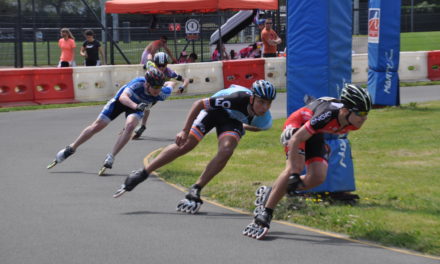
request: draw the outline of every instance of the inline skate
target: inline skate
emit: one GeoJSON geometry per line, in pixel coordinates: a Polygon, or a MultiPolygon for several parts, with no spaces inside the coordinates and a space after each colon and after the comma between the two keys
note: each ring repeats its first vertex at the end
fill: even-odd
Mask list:
{"type": "Polygon", "coordinates": [[[109,155],[108,153],[104,162],[103,166],[98,173],[99,176],[103,176],[107,168],[108,169],[112,169],[112,166],[114,162],[114,158],[112,154],[110,152],[109,155]]]}
{"type": "Polygon", "coordinates": [[[265,209],[263,211],[255,216],[254,221],[253,221],[243,230],[242,234],[246,236],[260,240],[264,238],[267,234],[269,230],[270,226],[270,223],[272,219],[272,214],[268,213],[265,209]]]}
{"type": "Polygon", "coordinates": [[[119,189],[114,193],[113,198],[117,198],[123,195],[125,192],[133,190],[136,186],[148,178],[149,176],[148,172],[142,168],[138,170],[136,170],[131,172],[119,189]]]}
{"type": "Polygon", "coordinates": [[[195,184],[190,188],[190,189],[183,200],[179,201],[176,210],[179,211],[187,213],[196,214],[199,210],[203,202],[200,197],[201,187],[195,184]]]}
{"type": "Polygon", "coordinates": [[[52,163],[50,163],[47,167],[47,169],[49,169],[53,168],[56,164],[60,163],[66,159],[73,154],[74,154],[75,150],[72,147],[68,146],[67,147],[61,150],[57,153],[55,158],[52,163]]]}

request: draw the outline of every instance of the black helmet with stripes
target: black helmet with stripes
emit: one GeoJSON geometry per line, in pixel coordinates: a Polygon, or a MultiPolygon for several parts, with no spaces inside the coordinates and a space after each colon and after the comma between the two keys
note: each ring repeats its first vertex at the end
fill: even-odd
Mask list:
{"type": "Polygon", "coordinates": [[[152,67],[150,67],[146,72],[145,74],[145,78],[148,83],[152,86],[163,86],[163,85],[165,82],[165,77],[164,73],[156,68],[152,67]]]}
{"type": "Polygon", "coordinates": [[[372,106],[372,101],[370,96],[367,90],[358,86],[354,84],[349,84],[347,82],[342,90],[341,97],[341,101],[344,105],[344,107],[352,111],[363,111],[367,112],[371,110],[372,106]]]}
{"type": "Polygon", "coordinates": [[[153,59],[156,66],[159,67],[167,66],[168,62],[169,64],[169,59],[168,55],[164,52],[159,52],[155,54],[153,59]]]}

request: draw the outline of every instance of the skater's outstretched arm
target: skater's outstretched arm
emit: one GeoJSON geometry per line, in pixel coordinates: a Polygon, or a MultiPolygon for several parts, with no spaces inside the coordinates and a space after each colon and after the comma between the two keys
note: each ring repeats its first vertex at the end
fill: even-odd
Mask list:
{"type": "Polygon", "coordinates": [[[255,126],[253,126],[243,123],[243,128],[248,131],[258,132],[263,130],[262,129],[255,126]]]}
{"type": "Polygon", "coordinates": [[[177,134],[175,142],[177,146],[181,146],[185,143],[189,133],[192,125],[194,121],[202,109],[204,109],[203,99],[200,99],[193,103],[192,107],[188,115],[184,126],[182,130],[177,134]]]}

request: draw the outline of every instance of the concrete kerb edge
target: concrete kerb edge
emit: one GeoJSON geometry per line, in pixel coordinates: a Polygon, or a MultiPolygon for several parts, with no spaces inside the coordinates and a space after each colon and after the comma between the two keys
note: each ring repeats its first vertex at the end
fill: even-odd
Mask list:
{"type": "MultiPolygon", "coordinates": [[[[424,254],[404,249],[389,247],[377,244],[372,242],[359,240],[350,238],[347,235],[335,233],[305,226],[285,221],[277,220],[272,221],[284,225],[293,227],[327,236],[365,245],[384,249],[392,251],[409,255],[427,258],[436,260],[440,260],[440,257],[429,255],[424,254]]],[[[213,201],[206,197],[202,196],[203,200],[211,204],[240,214],[252,216],[252,214],[246,211],[239,209],[226,206],[217,202],[213,201]]],[[[152,174],[165,183],[184,193],[187,192],[187,189],[170,182],[161,177],[160,178],[160,174],[155,171],[152,174]]],[[[163,148],[159,148],[151,152],[144,158],[143,162],[144,166],[147,166],[152,158],[163,150],[163,148]]]]}

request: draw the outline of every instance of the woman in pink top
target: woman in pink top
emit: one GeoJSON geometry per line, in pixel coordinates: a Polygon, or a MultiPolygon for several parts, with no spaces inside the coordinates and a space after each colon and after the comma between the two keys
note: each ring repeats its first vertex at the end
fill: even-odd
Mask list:
{"type": "Polygon", "coordinates": [[[58,46],[60,47],[61,51],[60,61],[59,62],[58,67],[69,67],[76,66],[74,59],[75,51],[76,46],[74,38],[72,34],[68,28],[62,28],[60,32],[62,37],[59,41],[58,46]]]}

